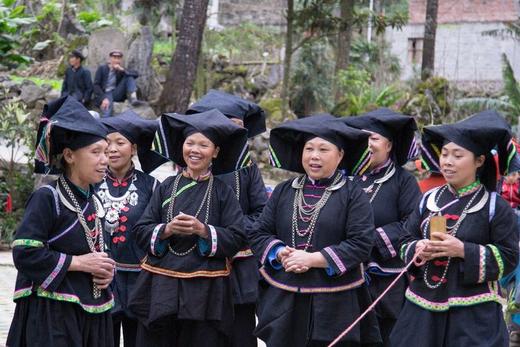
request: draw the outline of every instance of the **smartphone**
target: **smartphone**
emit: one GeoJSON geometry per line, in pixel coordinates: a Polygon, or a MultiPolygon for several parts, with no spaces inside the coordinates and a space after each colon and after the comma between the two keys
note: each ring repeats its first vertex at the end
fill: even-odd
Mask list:
{"type": "Polygon", "coordinates": [[[438,216],[433,216],[430,220],[430,240],[436,241],[440,241],[442,240],[438,238],[431,235],[435,232],[442,233],[446,233],[447,230],[446,225],[446,219],[444,216],[440,215],[438,216]]]}

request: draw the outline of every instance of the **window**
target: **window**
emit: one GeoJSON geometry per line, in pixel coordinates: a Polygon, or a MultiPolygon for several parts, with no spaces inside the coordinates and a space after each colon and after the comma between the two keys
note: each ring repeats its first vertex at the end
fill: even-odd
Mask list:
{"type": "Polygon", "coordinates": [[[408,61],[413,64],[421,64],[422,62],[423,40],[423,38],[409,38],[408,41],[408,61]]]}

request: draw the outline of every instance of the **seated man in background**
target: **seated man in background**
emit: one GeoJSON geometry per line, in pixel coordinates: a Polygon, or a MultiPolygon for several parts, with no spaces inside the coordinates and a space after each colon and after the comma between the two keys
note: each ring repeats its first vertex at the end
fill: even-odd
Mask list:
{"type": "Polygon", "coordinates": [[[65,72],[65,76],[62,85],[61,96],[65,96],[69,95],[72,96],[88,108],[91,98],[93,90],[93,87],[90,70],[83,68],[82,63],[85,58],[79,50],[73,50],[68,57],[69,66],[65,72]]]}
{"type": "Polygon", "coordinates": [[[109,53],[109,63],[99,66],[96,72],[94,82],[94,90],[96,101],[96,105],[100,108],[102,117],[108,117],[112,115],[113,107],[113,102],[123,102],[128,98],[132,106],[138,106],[143,103],[137,99],[136,91],[137,89],[135,80],[138,76],[136,72],[128,71],[122,66],[123,54],[121,50],[114,50],[109,53]]]}

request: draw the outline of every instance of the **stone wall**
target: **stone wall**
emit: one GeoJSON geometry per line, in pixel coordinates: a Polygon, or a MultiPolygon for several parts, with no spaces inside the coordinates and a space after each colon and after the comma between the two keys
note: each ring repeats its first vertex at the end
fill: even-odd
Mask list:
{"type": "Polygon", "coordinates": [[[252,22],[258,25],[262,26],[285,27],[285,17],[286,1],[282,0],[219,0],[218,20],[220,25],[225,26],[233,26],[245,22],[252,22]]]}
{"type": "MultiPolygon", "coordinates": [[[[435,74],[445,77],[451,81],[466,84],[474,82],[493,85],[500,84],[502,80],[502,67],[501,54],[505,53],[509,59],[517,76],[520,76],[520,46],[519,42],[511,39],[501,40],[495,37],[483,36],[482,32],[503,27],[502,23],[463,23],[459,24],[442,24],[438,26],[436,37],[435,68],[435,74]]],[[[392,53],[399,58],[402,69],[402,80],[410,79],[419,70],[422,53],[422,43],[417,43],[418,50],[416,52],[418,59],[414,65],[411,61],[412,50],[411,39],[416,38],[423,39],[424,25],[407,25],[401,30],[387,30],[386,38],[390,45],[392,53]]]]}

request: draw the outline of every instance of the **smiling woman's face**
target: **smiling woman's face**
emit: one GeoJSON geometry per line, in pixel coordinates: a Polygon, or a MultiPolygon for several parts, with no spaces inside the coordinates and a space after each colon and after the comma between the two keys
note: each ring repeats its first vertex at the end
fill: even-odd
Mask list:
{"type": "Polygon", "coordinates": [[[214,145],[214,143],[201,133],[194,133],[186,138],[183,145],[183,158],[189,170],[198,174],[206,172],[211,164],[212,160],[218,156],[219,148],[214,145]]]}
{"type": "Polygon", "coordinates": [[[135,155],[137,148],[124,136],[118,132],[114,132],[107,135],[108,145],[107,154],[109,161],[109,166],[111,170],[117,171],[130,166],[133,155],[135,155]]]}
{"type": "Polygon", "coordinates": [[[344,153],[334,144],[319,137],[315,137],[305,143],[302,155],[302,166],[309,177],[315,180],[329,177],[335,172],[343,157],[344,153]]]}
{"type": "Polygon", "coordinates": [[[452,142],[449,142],[442,147],[441,153],[439,160],[441,171],[446,181],[455,188],[458,189],[462,188],[472,183],[476,180],[476,175],[477,169],[483,165],[485,158],[483,155],[477,157],[470,151],[452,142]]]}

